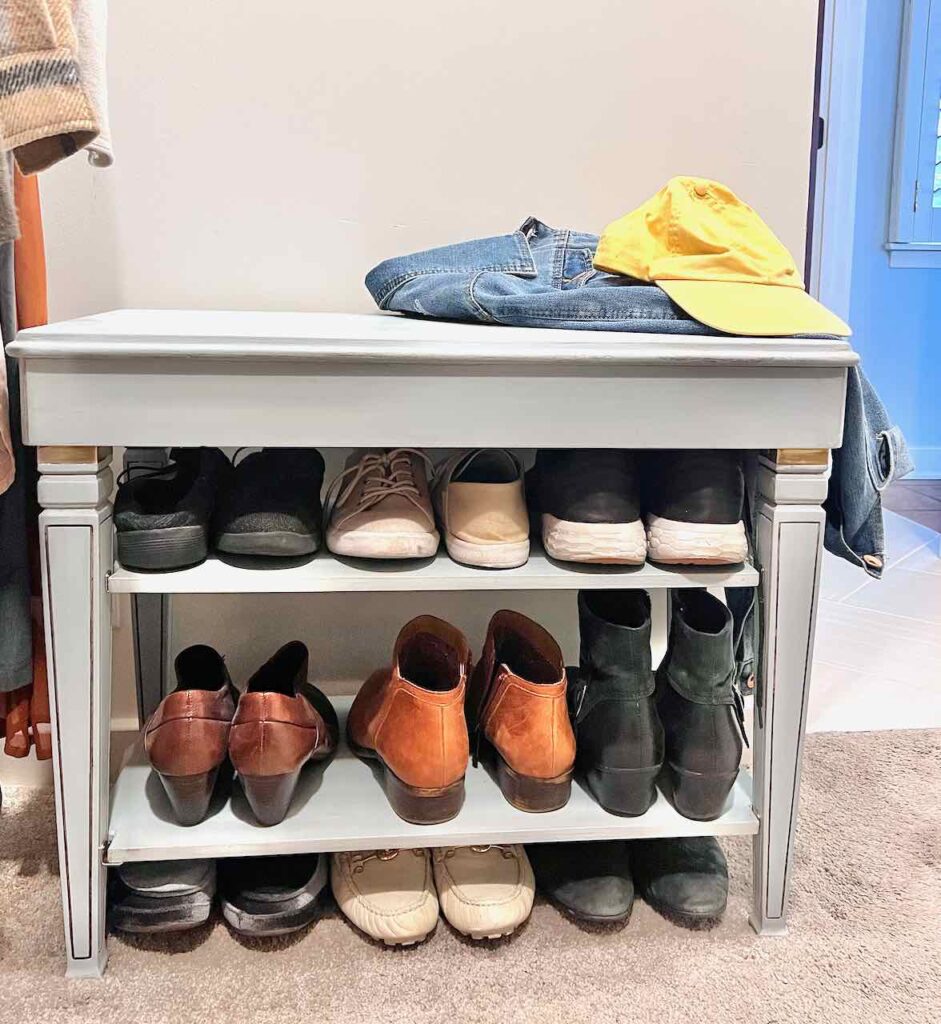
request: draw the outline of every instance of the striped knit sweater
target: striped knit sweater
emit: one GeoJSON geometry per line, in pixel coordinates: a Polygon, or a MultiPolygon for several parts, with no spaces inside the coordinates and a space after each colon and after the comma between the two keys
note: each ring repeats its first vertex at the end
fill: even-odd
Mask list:
{"type": "Polygon", "coordinates": [[[40,171],[86,146],[98,135],[100,129],[93,109],[82,83],[75,55],[76,42],[69,0],[1,0],[0,5],[0,132],[5,146],[13,150],[21,170],[27,174],[40,171]]]}

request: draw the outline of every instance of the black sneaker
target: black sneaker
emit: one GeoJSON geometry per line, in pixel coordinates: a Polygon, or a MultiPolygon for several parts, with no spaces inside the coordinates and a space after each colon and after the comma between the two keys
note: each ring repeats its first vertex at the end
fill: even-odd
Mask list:
{"type": "Polygon", "coordinates": [[[322,510],[320,495],[325,468],[324,459],[315,448],[265,448],[249,455],[236,465],[230,487],[220,496],[215,519],[215,547],[218,551],[235,555],[297,557],[312,554],[320,547],[322,510]]]}
{"type": "Polygon", "coordinates": [[[715,565],[739,564],[747,557],[747,540],[743,521],[744,479],[740,452],[713,450],[663,451],[648,452],[644,466],[644,510],[647,533],[647,546],[650,559],[661,563],[715,565]]]}
{"type": "Polygon", "coordinates": [[[642,564],[646,556],[646,544],[640,510],[637,458],[634,452],[617,449],[544,449],[538,451],[535,465],[527,476],[527,495],[534,532],[541,535],[545,551],[555,559],[585,563],[642,564]]]}
{"type": "Polygon", "coordinates": [[[171,464],[165,468],[136,470],[130,465],[121,475],[114,507],[118,560],[125,567],[137,570],[169,570],[185,568],[202,562],[208,554],[211,524],[216,493],[225,486],[232,471],[231,462],[218,448],[173,448],[170,453],[171,464]]]}

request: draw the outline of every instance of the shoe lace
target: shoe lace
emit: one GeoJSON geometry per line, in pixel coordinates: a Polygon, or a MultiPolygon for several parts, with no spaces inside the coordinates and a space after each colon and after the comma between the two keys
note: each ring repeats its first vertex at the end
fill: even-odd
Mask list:
{"type": "Polygon", "coordinates": [[[324,518],[329,519],[334,509],[348,500],[362,480],[363,488],[352,514],[367,510],[386,498],[401,494],[427,516],[428,512],[420,502],[421,494],[416,480],[410,455],[421,459],[429,469],[433,469],[432,460],[418,448],[398,448],[380,453],[370,453],[365,455],[356,463],[334,477],[326,491],[324,518]]]}
{"type": "Polygon", "coordinates": [[[414,855],[419,857],[423,856],[424,851],[420,849],[405,850],[393,849],[382,849],[378,850],[351,852],[350,859],[353,874],[358,874],[363,872],[367,863],[373,860],[377,860],[381,862],[387,862],[396,859],[400,854],[410,852],[414,855]]]}

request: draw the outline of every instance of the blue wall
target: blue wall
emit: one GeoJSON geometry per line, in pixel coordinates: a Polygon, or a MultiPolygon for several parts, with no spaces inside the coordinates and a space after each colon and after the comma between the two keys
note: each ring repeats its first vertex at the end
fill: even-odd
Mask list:
{"type": "Polygon", "coordinates": [[[891,188],[891,175],[902,5],[898,0],[868,0],[862,104],[850,318],[856,347],[863,359],[863,367],[893,417],[905,433],[916,462],[916,477],[941,479],[941,269],[890,269],[885,245],[891,188]]]}

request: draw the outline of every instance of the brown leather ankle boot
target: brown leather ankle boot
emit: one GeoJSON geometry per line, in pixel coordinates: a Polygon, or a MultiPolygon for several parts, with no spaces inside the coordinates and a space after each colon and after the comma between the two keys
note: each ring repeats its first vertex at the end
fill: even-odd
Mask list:
{"type": "Polygon", "coordinates": [[[455,627],[433,616],[420,616],[402,628],[395,646],[393,666],[376,670],[359,690],[348,714],[347,733],[350,746],[358,756],[377,760],[382,768],[386,793],[392,807],[401,818],[417,824],[439,823],[453,818],[463,805],[464,781],[469,752],[467,728],[464,713],[466,683],[470,667],[470,651],[465,637],[455,627]]]}
{"type": "Polygon", "coordinates": [[[497,778],[503,794],[512,805],[527,811],[547,811],[563,807],[569,800],[576,745],[566,706],[567,683],[563,659],[557,643],[545,629],[519,613],[502,609],[491,618],[482,658],[475,668],[468,691],[467,716],[474,736],[476,765],[478,752],[487,751],[495,763],[497,778]]]}
{"type": "Polygon", "coordinates": [[[229,755],[253,812],[262,825],[278,824],[287,813],[303,767],[309,761],[323,761],[335,751],[338,737],[337,716],[328,698],[308,681],[308,650],[301,641],[293,641],[283,646],[250,678],[246,690],[240,697],[229,739],[229,755]]]}

